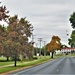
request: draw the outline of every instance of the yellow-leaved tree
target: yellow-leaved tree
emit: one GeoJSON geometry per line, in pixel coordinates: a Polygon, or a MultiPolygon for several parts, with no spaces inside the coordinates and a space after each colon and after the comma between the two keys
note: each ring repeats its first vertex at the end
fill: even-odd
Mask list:
{"type": "Polygon", "coordinates": [[[61,46],[60,41],[61,39],[57,36],[52,36],[52,38],[50,42],[50,44],[49,42],[46,46],[47,51],[52,53],[51,58],[53,58],[54,51],[57,49],[60,49],[60,44],[61,46]]]}

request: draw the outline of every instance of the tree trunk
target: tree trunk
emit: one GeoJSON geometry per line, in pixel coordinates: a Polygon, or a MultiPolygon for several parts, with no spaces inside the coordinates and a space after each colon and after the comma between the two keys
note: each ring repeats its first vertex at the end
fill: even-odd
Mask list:
{"type": "Polygon", "coordinates": [[[54,52],[52,50],[51,54],[52,52],[51,57],[52,59],[53,57],[54,52]]]}
{"type": "Polygon", "coordinates": [[[7,55],[7,61],[9,61],[9,57],[7,55]]]}
{"type": "Polygon", "coordinates": [[[15,68],[17,66],[16,64],[17,62],[17,58],[15,54],[14,64],[15,68]]]}

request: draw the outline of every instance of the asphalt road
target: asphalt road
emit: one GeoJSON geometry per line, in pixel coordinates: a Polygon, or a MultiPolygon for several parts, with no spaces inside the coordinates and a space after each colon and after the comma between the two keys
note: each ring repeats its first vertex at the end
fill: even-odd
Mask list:
{"type": "Polygon", "coordinates": [[[67,57],[62,57],[48,62],[34,67],[23,70],[10,74],[7,75],[75,75],[75,58],[73,57],[65,56],[67,57]]]}

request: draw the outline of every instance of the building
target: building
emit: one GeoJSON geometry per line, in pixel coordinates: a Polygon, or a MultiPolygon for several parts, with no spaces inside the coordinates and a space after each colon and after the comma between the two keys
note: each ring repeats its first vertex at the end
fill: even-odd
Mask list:
{"type": "Polygon", "coordinates": [[[61,50],[56,50],[56,52],[55,50],[56,54],[65,54],[68,53],[66,54],[71,53],[75,53],[75,48],[62,48],[61,50]]]}

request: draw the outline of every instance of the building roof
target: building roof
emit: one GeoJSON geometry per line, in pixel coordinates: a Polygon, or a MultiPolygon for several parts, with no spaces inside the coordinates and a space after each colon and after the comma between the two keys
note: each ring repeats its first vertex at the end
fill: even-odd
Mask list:
{"type": "Polygon", "coordinates": [[[75,50],[75,48],[63,48],[60,50],[75,50]]]}

